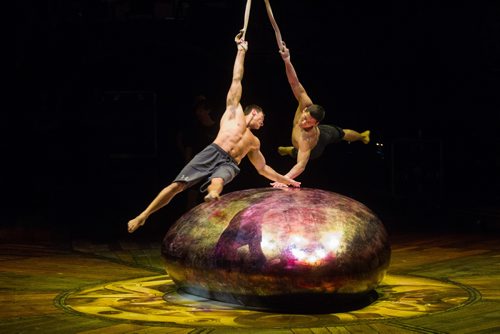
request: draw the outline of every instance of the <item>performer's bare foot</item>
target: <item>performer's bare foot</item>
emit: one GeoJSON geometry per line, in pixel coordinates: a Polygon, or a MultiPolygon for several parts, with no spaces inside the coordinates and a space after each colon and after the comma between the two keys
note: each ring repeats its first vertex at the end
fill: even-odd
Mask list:
{"type": "Polygon", "coordinates": [[[362,137],[362,139],[361,139],[364,144],[368,144],[370,141],[370,130],[367,130],[365,131],[360,134],[362,137]]]}
{"type": "Polygon", "coordinates": [[[139,216],[133,219],[128,222],[128,232],[131,233],[132,233],[140,227],[144,225],[146,220],[146,218],[141,217],[143,216],[139,216]]]}
{"type": "Polygon", "coordinates": [[[205,203],[206,202],[210,202],[215,200],[219,200],[220,199],[220,195],[215,191],[211,191],[213,192],[209,192],[204,198],[205,203]]]}
{"type": "Polygon", "coordinates": [[[278,149],[278,153],[282,156],[288,155],[292,156],[293,146],[283,147],[285,146],[279,146],[278,149]]]}

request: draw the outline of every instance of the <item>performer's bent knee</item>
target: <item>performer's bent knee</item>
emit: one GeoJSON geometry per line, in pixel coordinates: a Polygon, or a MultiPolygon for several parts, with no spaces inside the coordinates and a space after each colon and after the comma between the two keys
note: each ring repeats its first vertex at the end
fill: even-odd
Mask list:
{"type": "Polygon", "coordinates": [[[187,187],[187,182],[174,181],[171,185],[176,192],[180,192],[186,189],[187,187]]]}
{"type": "Polygon", "coordinates": [[[224,183],[224,179],[222,178],[216,177],[211,179],[211,184],[223,185],[224,183]]]}

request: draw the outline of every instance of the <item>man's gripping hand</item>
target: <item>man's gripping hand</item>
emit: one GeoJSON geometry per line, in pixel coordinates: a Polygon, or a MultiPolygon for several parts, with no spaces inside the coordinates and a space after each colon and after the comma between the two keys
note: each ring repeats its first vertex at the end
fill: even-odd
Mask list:
{"type": "Polygon", "coordinates": [[[290,51],[286,46],[285,42],[283,40],[282,43],[282,47],[279,51],[280,54],[283,60],[286,60],[290,58],[290,51]]]}
{"type": "Polygon", "coordinates": [[[240,30],[240,31],[235,37],[235,41],[237,44],[238,50],[245,51],[245,53],[248,49],[248,42],[243,39],[242,37],[244,30],[240,30]]]}

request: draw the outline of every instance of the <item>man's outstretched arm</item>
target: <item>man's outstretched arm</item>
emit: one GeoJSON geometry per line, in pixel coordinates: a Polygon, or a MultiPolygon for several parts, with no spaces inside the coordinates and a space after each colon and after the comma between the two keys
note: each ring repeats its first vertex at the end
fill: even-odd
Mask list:
{"type": "MultiPolygon", "coordinates": [[[[288,173],[283,176],[293,179],[294,179],[303,173],[309,160],[310,154],[311,151],[298,150],[297,156],[297,160],[296,164],[292,167],[288,173]]],[[[283,187],[283,184],[280,182],[275,182],[270,184],[274,187],[279,188],[283,187]]]]}
{"type": "Polygon", "coordinates": [[[283,60],[285,64],[285,68],[288,81],[295,97],[299,103],[299,107],[297,112],[302,112],[303,108],[307,107],[313,104],[307,93],[305,89],[302,85],[299,80],[296,72],[290,58],[290,52],[283,41],[283,48],[279,51],[283,60]]]}
{"type": "Polygon", "coordinates": [[[266,164],[266,161],[263,155],[259,149],[249,151],[248,156],[249,160],[254,166],[260,175],[264,176],[270,180],[286,185],[290,185],[294,187],[300,187],[300,182],[298,182],[289,177],[282,175],[278,173],[272,168],[266,164]]]}
{"type": "Polygon", "coordinates": [[[297,159],[296,163],[285,176],[289,177],[293,179],[297,177],[304,172],[304,171],[309,160],[310,155],[311,151],[309,149],[308,151],[302,150],[299,149],[297,153],[297,159]]]}
{"type": "MultiPolygon", "coordinates": [[[[226,104],[227,110],[230,110],[234,113],[240,101],[242,93],[242,82],[244,71],[244,61],[246,52],[248,48],[248,43],[239,36],[241,36],[241,32],[235,37],[235,41],[237,44],[237,49],[238,49],[235,61],[233,68],[233,75],[231,85],[227,95],[226,104]]],[[[230,115],[231,117],[235,115],[230,115]]]]}

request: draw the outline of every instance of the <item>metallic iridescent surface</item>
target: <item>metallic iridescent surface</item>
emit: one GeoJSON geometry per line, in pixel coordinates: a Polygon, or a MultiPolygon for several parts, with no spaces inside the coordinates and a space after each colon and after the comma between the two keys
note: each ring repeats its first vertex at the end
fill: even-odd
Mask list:
{"type": "Polygon", "coordinates": [[[294,307],[294,302],[303,306],[337,300],[343,303],[351,299],[369,295],[384,277],[389,265],[391,252],[385,228],[375,214],[363,204],[343,195],[318,189],[284,189],[262,188],[227,193],[218,201],[200,204],[182,216],[168,231],[163,241],[162,250],[167,272],[182,291],[221,301],[251,306],[278,308],[284,306],[294,307]]]}

